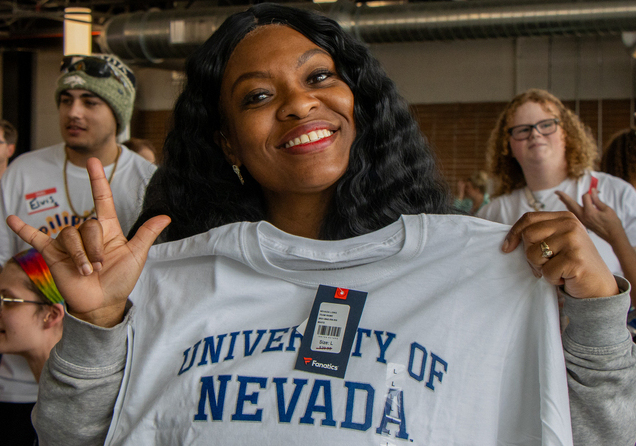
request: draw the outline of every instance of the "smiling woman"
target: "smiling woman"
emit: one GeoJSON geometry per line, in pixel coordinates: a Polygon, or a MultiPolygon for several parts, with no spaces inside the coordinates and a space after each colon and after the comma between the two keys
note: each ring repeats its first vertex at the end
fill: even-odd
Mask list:
{"type": "MultiPolygon", "coordinates": [[[[88,160],[97,217],[52,239],[12,216],[7,220],[12,229],[44,253],[70,311],[62,340],[54,350],[41,383],[42,392],[34,413],[40,439],[55,444],[232,444],[295,445],[405,444],[409,445],[572,444],[566,383],[583,386],[566,374],[560,338],[555,284],[571,309],[569,365],[574,376],[593,380],[589,398],[579,399],[571,411],[595,413],[598,393],[608,389],[631,402],[635,364],[624,320],[628,283],[615,279],[603,263],[582,226],[571,215],[546,213],[523,219],[511,229],[467,216],[445,215],[451,203],[431,153],[406,105],[368,50],[329,19],[308,11],[263,3],[230,17],[187,62],[188,82],[174,109],[174,127],[165,143],[165,157],[149,187],[136,233],[128,241],[119,227],[109,185],[98,160],[88,160]],[[166,243],[151,247],[159,234],[166,243]],[[616,346],[613,356],[600,346],[616,346]],[[59,427],[60,412],[70,421],[59,427]],[[511,335],[509,327],[524,327],[511,335]]],[[[626,409],[597,428],[605,436],[634,412],[626,409]]]]}
{"type": "MultiPolygon", "coordinates": [[[[61,338],[64,313],[62,298],[56,288],[48,268],[41,255],[33,248],[18,254],[8,261],[0,273],[0,354],[14,354],[24,357],[36,380],[40,378],[41,371],[53,347],[61,338]]],[[[2,437],[3,444],[33,446],[37,437],[31,423],[30,413],[34,403],[15,403],[1,402],[0,413],[3,422],[2,437]]]]}
{"type": "Polygon", "coordinates": [[[62,305],[63,300],[53,281],[50,271],[41,255],[32,248],[14,256],[5,266],[0,273],[0,354],[11,353],[25,357],[36,379],[39,380],[41,371],[51,349],[60,339],[62,332],[62,320],[64,313],[62,305]]]}

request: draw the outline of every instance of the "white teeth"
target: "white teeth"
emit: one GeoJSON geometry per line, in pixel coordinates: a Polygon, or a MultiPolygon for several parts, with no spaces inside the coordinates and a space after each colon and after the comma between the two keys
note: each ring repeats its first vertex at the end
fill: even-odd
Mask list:
{"type": "Polygon", "coordinates": [[[328,130],[324,129],[325,130],[320,130],[312,131],[307,134],[304,134],[299,137],[293,139],[285,144],[285,148],[289,148],[300,144],[304,144],[310,142],[314,142],[323,139],[332,135],[333,131],[328,130]]]}

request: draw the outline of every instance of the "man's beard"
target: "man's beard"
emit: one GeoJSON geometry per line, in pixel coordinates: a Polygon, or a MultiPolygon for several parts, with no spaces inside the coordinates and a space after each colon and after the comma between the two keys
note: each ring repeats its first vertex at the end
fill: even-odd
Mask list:
{"type": "Polygon", "coordinates": [[[86,154],[90,154],[91,152],[90,148],[84,145],[72,145],[66,144],[66,147],[71,150],[79,154],[86,155],[86,154]]]}

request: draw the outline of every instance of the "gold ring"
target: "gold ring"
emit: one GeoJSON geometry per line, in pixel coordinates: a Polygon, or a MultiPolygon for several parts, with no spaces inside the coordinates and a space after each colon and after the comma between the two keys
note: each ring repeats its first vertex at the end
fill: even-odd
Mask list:
{"type": "Polygon", "coordinates": [[[554,253],[553,252],[545,241],[542,241],[540,245],[542,252],[542,257],[544,258],[548,258],[548,259],[552,257],[554,253]]]}

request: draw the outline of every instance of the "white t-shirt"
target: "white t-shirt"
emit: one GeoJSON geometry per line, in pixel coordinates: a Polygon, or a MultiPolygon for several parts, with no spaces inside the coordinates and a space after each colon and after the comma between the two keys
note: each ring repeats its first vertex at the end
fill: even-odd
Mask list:
{"type": "MultiPolygon", "coordinates": [[[[567,179],[556,187],[546,190],[533,192],[535,198],[545,205],[544,211],[567,211],[567,208],[554,192],[560,190],[576,200],[578,204],[582,206],[582,196],[589,191],[592,175],[598,179],[597,188],[600,200],[613,209],[621,221],[632,246],[636,246],[636,189],[630,184],[619,178],[600,172],[588,172],[577,180],[567,179]]],[[[489,220],[512,225],[526,213],[535,210],[528,202],[523,188],[515,190],[508,194],[495,198],[478,212],[477,216],[489,220]]],[[[611,246],[593,232],[587,230],[601,256],[612,272],[618,275],[622,275],[622,270],[611,246]]]]}
{"type": "Polygon", "coordinates": [[[289,235],[264,222],[230,224],[181,241],[154,246],[138,284],[130,297],[135,307],[130,330],[127,364],[106,445],[172,444],[347,445],[568,445],[572,443],[565,367],[560,337],[555,288],[531,275],[521,249],[505,256],[499,249],[508,227],[469,216],[407,216],[377,232],[341,241],[316,241],[289,235]],[[301,336],[295,329],[307,320],[319,284],[368,292],[344,379],[294,370],[301,336]]]}
{"type": "MultiPolygon", "coordinates": [[[[84,221],[73,216],[66,195],[63,173],[65,158],[64,143],[22,154],[9,165],[0,182],[0,264],[4,265],[9,258],[30,246],[11,231],[5,222],[8,215],[16,215],[28,224],[54,237],[65,227],[71,225],[77,226],[84,221]]],[[[129,231],[140,212],[146,185],[157,167],[122,145],[122,150],[111,185],[117,213],[125,235],[129,231]]],[[[37,397],[37,384],[24,358],[14,355],[3,355],[0,364],[0,402],[35,402],[37,397]]],[[[94,208],[87,171],[69,162],[67,166],[68,189],[74,209],[81,215],[94,208]]],[[[115,163],[105,167],[105,175],[109,178],[115,163]]]]}

